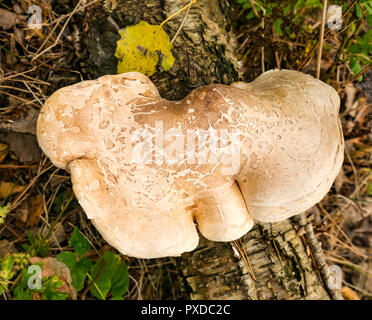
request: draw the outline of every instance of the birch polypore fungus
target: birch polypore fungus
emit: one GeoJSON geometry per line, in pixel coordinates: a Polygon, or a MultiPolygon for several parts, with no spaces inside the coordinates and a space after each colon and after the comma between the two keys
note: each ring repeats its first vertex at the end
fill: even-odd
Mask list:
{"type": "Polygon", "coordinates": [[[344,144],[339,117],[339,97],[333,88],[310,76],[299,72],[283,70],[266,72],[250,83],[235,83],[231,86],[217,84],[198,88],[181,101],[174,102],[162,99],[153,83],[144,75],[132,72],[118,75],[107,75],[93,81],[85,81],[56,91],[43,106],[37,124],[37,135],[41,148],[56,166],[70,172],[75,194],[86,213],[108,243],[123,253],[134,257],[149,258],[179,255],[184,252],[193,250],[198,245],[198,236],[194,221],[205,238],[217,241],[231,241],[243,236],[253,226],[253,219],[263,222],[277,222],[302,212],[319,202],[329,190],[342,164],[344,144]]]}

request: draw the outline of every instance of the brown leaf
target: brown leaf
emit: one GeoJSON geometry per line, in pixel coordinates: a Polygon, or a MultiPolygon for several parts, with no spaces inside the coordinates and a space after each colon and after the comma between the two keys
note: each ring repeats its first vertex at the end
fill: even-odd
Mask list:
{"type": "Polygon", "coordinates": [[[335,180],[334,183],[335,188],[338,194],[340,191],[344,183],[350,183],[350,181],[346,176],[342,167],[338,175],[337,175],[335,180]]]}
{"type": "Polygon", "coordinates": [[[7,30],[11,28],[16,24],[18,20],[18,16],[16,13],[3,9],[0,8],[0,27],[1,27],[5,30],[7,30]]]}
{"type": "Polygon", "coordinates": [[[11,182],[8,182],[0,181],[0,198],[6,198],[12,194],[22,192],[25,188],[25,186],[18,185],[11,182]]]}
{"type": "Polygon", "coordinates": [[[22,202],[21,202],[19,206],[16,208],[15,213],[16,224],[18,227],[22,227],[27,223],[28,215],[28,209],[27,200],[22,202]]]}
{"type": "Polygon", "coordinates": [[[4,59],[6,64],[10,66],[10,65],[14,65],[17,61],[16,55],[18,55],[18,53],[15,54],[9,51],[5,54],[5,58],[4,59]]]}
{"type": "Polygon", "coordinates": [[[19,44],[24,45],[24,39],[25,37],[24,30],[17,28],[16,29],[15,27],[14,32],[15,39],[19,44]]]}
{"type": "Polygon", "coordinates": [[[31,197],[28,202],[28,215],[26,225],[26,227],[30,227],[34,226],[39,222],[40,216],[43,211],[43,199],[41,195],[37,194],[36,195],[31,197]]]}
{"type": "Polygon", "coordinates": [[[32,227],[37,225],[40,219],[40,217],[43,211],[43,199],[41,195],[37,194],[29,197],[19,205],[15,211],[15,215],[16,221],[17,226],[22,227],[24,226],[28,228],[32,227]]]}
{"type": "MultiPolygon", "coordinates": [[[[26,114],[19,119],[15,119],[14,121],[10,122],[3,122],[5,123],[0,122],[0,131],[7,132],[11,132],[27,134],[36,135],[36,125],[39,111],[34,108],[29,108],[26,114]]],[[[18,99],[9,98],[10,105],[15,106],[20,106],[18,99]]]]}
{"type": "Polygon", "coordinates": [[[6,144],[0,143],[0,164],[3,161],[8,153],[8,146],[6,144]]]}
{"type": "Polygon", "coordinates": [[[76,290],[72,287],[72,281],[69,269],[65,264],[59,261],[55,258],[51,257],[45,258],[33,257],[29,259],[30,264],[35,264],[40,262],[44,264],[42,268],[42,277],[49,277],[57,275],[60,280],[64,282],[62,286],[56,289],[58,292],[65,293],[69,294],[73,300],[77,300],[77,294],[76,290]]]}
{"type": "Polygon", "coordinates": [[[17,251],[13,244],[7,240],[3,239],[5,240],[0,240],[0,258],[4,257],[8,254],[12,254],[17,252],[17,251]]]}
{"type": "Polygon", "coordinates": [[[355,100],[358,90],[354,85],[350,83],[345,86],[345,91],[346,97],[345,106],[346,108],[345,113],[350,113],[354,108],[355,110],[355,100]]]}
{"type": "Polygon", "coordinates": [[[12,152],[18,157],[20,162],[30,162],[39,160],[42,154],[35,136],[31,134],[22,134],[14,132],[8,132],[10,133],[0,134],[0,140],[8,144],[10,152],[12,152]]]}

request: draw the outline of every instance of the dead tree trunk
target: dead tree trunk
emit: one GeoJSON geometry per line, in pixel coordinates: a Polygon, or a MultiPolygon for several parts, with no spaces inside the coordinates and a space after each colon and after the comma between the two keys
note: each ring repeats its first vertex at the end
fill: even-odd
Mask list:
{"type": "MultiPolygon", "coordinates": [[[[274,224],[259,224],[239,241],[232,243],[223,243],[211,242],[201,238],[199,247],[195,251],[185,254],[178,260],[182,273],[191,289],[190,299],[326,299],[330,298],[320,272],[321,268],[312,261],[308,246],[304,244],[305,235],[301,235],[306,228],[300,227],[293,219],[274,224]]],[[[213,83],[222,83],[229,84],[239,79],[238,62],[234,55],[235,43],[230,21],[232,13],[228,0],[197,1],[191,8],[178,35],[174,41],[173,53],[176,59],[175,65],[170,72],[159,71],[152,78],[162,96],[168,99],[180,99],[196,87],[213,83]]],[[[114,53],[118,37],[116,28],[136,24],[142,19],[151,24],[159,24],[168,16],[187,4],[187,1],[161,0],[137,1],[107,1],[103,11],[101,5],[90,8],[85,17],[85,21],[89,27],[85,39],[86,54],[89,54],[90,73],[92,78],[105,74],[115,73],[117,63],[114,53]],[[116,7],[109,7],[109,3],[119,3],[116,7]]],[[[164,25],[171,39],[177,32],[185,16],[185,11],[164,25]]]]}
{"type": "Polygon", "coordinates": [[[196,251],[184,255],[182,262],[184,274],[192,290],[191,299],[258,299],[262,300],[273,299],[330,299],[321,278],[307,253],[303,240],[298,233],[298,228],[293,221],[288,220],[280,223],[270,224],[258,224],[237,243],[217,243],[203,240],[196,251]]]}

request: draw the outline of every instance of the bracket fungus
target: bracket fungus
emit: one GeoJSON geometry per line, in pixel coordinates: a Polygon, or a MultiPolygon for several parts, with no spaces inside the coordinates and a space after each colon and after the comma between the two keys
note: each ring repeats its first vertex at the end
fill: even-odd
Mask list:
{"type": "Polygon", "coordinates": [[[340,101],[335,90],[321,81],[299,72],[286,70],[273,70],[264,73],[251,83],[236,82],[230,86],[218,84],[197,88],[181,101],[169,101],[161,98],[154,84],[144,75],[134,72],[105,76],[59,89],[44,104],[37,122],[37,136],[41,148],[56,166],[70,172],[74,191],[83,209],[107,242],[125,255],[143,258],[152,258],[179,255],[196,247],[199,239],[195,223],[203,236],[213,241],[229,241],[237,239],[249,231],[255,220],[262,222],[277,222],[301,213],[321,200],[329,190],[343,162],[344,141],[338,113],[340,101]]]}

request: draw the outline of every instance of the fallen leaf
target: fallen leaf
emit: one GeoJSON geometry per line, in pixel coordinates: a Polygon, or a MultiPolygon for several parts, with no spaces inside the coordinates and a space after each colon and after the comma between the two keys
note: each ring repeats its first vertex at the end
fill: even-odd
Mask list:
{"type": "MultiPolygon", "coordinates": [[[[20,133],[36,135],[36,126],[37,120],[39,113],[39,111],[34,108],[30,108],[27,112],[22,118],[15,120],[11,122],[0,122],[0,130],[5,133],[9,132],[13,132],[20,133]]],[[[9,99],[10,103],[10,105],[17,106],[19,101],[15,100],[9,99]]]]}
{"type": "Polygon", "coordinates": [[[0,134],[0,141],[7,143],[9,146],[9,151],[13,153],[18,157],[20,162],[32,162],[40,159],[42,153],[35,136],[30,134],[24,134],[11,132],[4,134],[0,134]]]}
{"type": "Polygon", "coordinates": [[[117,46],[115,54],[119,61],[118,66],[117,73],[123,73],[133,71],[140,72],[148,76],[154,74],[158,65],[163,69],[167,71],[170,70],[174,63],[175,59],[170,51],[173,47],[167,34],[160,25],[151,25],[144,21],[140,21],[138,24],[121,29],[119,32],[121,39],[117,41],[117,46]]]}
{"type": "Polygon", "coordinates": [[[0,240],[0,258],[4,257],[8,254],[12,254],[17,252],[16,248],[14,247],[13,243],[9,242],[10,241],[3,239],[5,240],[0,240]]]}
{"type": "Polygon", "coordinates": [[[73,287],[70,273],[69,269],[63,262],[59,261],[55,258],[51,257],[43,258],[33,257],[29,259],[30,264],[35,264],[40,262],[43,263],[42,272],[42,277],[49,277],[57,275],[60,280],[64,282],[62,286],[56,289],[58,292],[65,293],[69,294],[73,300],[77,300],[77,295],[76,291],[73,287]]]}
{"type": "Polygon", "coordinates": [[[345,86],[345,95],[346,93],[345,108],[346,108],[345,113],[350,113],[354,108],[355,110],[355,100],[358,90],[354,85],[350,83],[345,86]]]}
{"type": "Polygon", "coordinates": [[[26,227],[30,227],[35,226],[38,222],[40,218],[40,216],[43,211],[43,199],[41,195],[37,194],[28,199],[28,215],[26,225],[26,227]]]}
{"type": "Polygon", "coordinates": [[[15,217],[16,225],[19,227],[24,227],[25,223],[26,224],[28,217],[28,209],[27,200],[29,199],[26,199],[26,201],[21,202],[19,206],[15,209],[15,217]]]}
{"type": "Polygon", "coordinates": [[[337,192],[338,193],[340,193],[340,189],[341,190],[344,183],[350,183],[350,181],[346,176],[342,167],[341,169],[336,177],[335,182],[334,180],[334,185],[337,192]]]}
{"type": "Polygon", "coordinates": [[[0,144],[0,164],[3,161],[8,153],[8,145],[1,143],[0,144]]]}
{"type": "Polygon", "coordinates": [[[27,186],[23,186],[15,184],[11,182],[7,182],[1,181],[0,184],[0,198],[6,198],[12,194],[22,192],[25,188],[27,186]]]}
{"type": "Polygon", "coordinates": [[[21,45],[23,46],[24,45],[24,41],[25,35],[24,30],[17,28],[15,28],[14,31],[15,40],[21,45]]]}
{"type": "Polygon", "coordinates": [[[358,295],[355,291],[348,287],[344,286],[342,289],[342,293],[346,300],[360,300],[359,296],[358,295]]]}
{"type": "Polygon", "coordinates": [[[18,20],[18,16],[16,13],[3,9],[0,8],[0,27],[4,28],[3,29],[3,30],[7,30],[11,28],[16,24],[18,20]]]}

